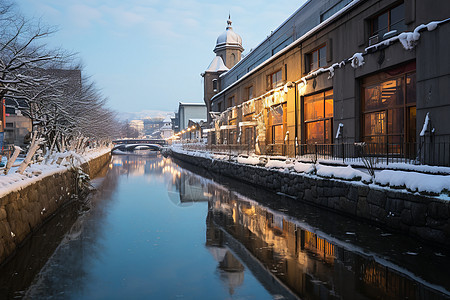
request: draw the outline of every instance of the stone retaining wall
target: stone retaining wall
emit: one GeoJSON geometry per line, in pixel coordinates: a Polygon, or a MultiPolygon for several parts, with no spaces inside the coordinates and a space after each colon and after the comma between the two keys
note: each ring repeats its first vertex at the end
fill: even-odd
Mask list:
{"type": "MultiPolygon", "coordinates": [[[[54,213],[63,205],[71,200],[71,196],[77,192],[76,175],[72,170],[44,177],[35,183],[28,186],[17,191],[12,192],[0,198],[0,264],[15,251],[17,246],[21,244],[30,234],[35,229],[54,213]]],[[[93,178],[110,162],[111,156],[109,152],[82,165],[82,169],[93,178]]]]}
{"type": "Polygon", "coordinates": [[[172,151],[171,155],[175,158],[201,167],[210,171],[271,190],[275,192],[280,192],[306,202],[351,216],[357,217],[397,231],[403,232],[418,238],[450,247],[450,202],[433,197],[418,195],[375,186],[369,186],[359,182],[346,182],[330,179],[319,178],[290,172],[286,172],[221,160],[214,160],[202,157],[196,157],[172,151]]]}

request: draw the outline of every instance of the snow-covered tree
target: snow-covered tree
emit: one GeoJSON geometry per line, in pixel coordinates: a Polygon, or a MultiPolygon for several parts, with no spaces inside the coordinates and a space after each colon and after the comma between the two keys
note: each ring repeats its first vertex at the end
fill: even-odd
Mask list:
{"type": "Polygon", "coordinates": [[[69,144],[76,148],[84,141],[91,139],[110,139],[119,134],[121,127],[115,119],[115,113],[106,107],[106,100],[101,94],[90,79],[82,76],[82,68],[78,66],[72,67],[74,55],[66,53],[60,49],[51,50],[44,44],[45,38],[55,32],[53,28],[44,26],[38,21],[28,20],[21,16],[10,0],[0,0],[0,99],[7,97],[14,106],[22,110],[23,114],[31,119],[34,133],[38,135],[47,144],[48,148],[56,147],[60,150],[64,150],[69,144]]]}

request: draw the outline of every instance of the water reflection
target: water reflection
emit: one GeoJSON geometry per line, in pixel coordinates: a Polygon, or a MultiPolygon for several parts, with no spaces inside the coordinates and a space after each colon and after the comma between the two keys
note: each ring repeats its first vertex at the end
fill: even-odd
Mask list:
{"type": "Polygon", "coordinates": [[[92,200],[91,209],[79,219],[37,277],[26,294],[26,298],[98,298],[102,299],[141,298],[167,299],[178,298],[198,299],[207,298],[211,295],[221,300],[230,297],[268,299],[273,298],[227,247],[205,246],[205,238],[208,194],[204,192],[208,181],[185,170],[163,157],[120,156],[113,159],[107,180],[116,181],[115,185],[108,195],[100,191],[92,200]]]}
{"type": "Polygon", "coordinates": [[[423,244],[341,216],[328,212],[225,178],[206,173],[202,170],[162,157],[119,156],[114,158],[103,185],[91,201],[91,209],[77,220],[34,281],[25,296],[32,298],[149,298],[162,299],[183,297],[192,299],[217,298],[338,299],[386,299],[390,298],[431,299],[450,298],[450,261],[443,251],[430,248],[423,244]]]}
{"type": "MultiPolygon", "coordinates": [[[[429,268],[407,268],[416,263],[416,258],[403,255],[404,266],[394,263],[395,259],[371,252],[369,247],[361,247],[351,243],[348,239],[340,240],[324,231],[326,227],[318,228],[279,211],[264,206],[238,193],[231,192],[226,188],[218,188],[216,184],[209,189],[215,192],[209,205],[209,217],[215,225],[238,241],[274,276],[281,281],[295,294],[304,299],[334,299],[338,298],[349,299],[438,299],[450,297],[450,277],[448,273],[449,259],[425,250],[412,255],[432,257],[432,261],[428,260],[429,268]]],[[[405,246],[401,240],[396,242],[394,236],[390,242],[398,243],[399,248],[405,246]]],[[[355,232],[344,231],[346,235],[354,236],[355,232]]]]}

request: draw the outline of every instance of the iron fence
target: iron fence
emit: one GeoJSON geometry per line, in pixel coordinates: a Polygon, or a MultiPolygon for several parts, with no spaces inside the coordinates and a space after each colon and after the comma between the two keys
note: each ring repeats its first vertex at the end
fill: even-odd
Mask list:
{"type": "Polygon", "coordinates": [[[191,144],[183,144],[183,148],[187,150],[194,150],[207,151],[215,154],[230,155],[250,155],[256,152],[263,155],[272,156],[280,156],[297,157],[298,159],[311,161],[326,160],[340,162],[344,164],[362,162],[362,160],[370,158],[378,163],[388,164],[393,163],[420,164],[443,166],[450,166],[450,140],[444,140],[438,141],[429,139],[416,143],[346,143],[324,144],[302,144],[298,145],[282,144],[270,144],[258,143],[257,148],[253,145],[247,144],[207,145],[201,143],[191,144]]]}

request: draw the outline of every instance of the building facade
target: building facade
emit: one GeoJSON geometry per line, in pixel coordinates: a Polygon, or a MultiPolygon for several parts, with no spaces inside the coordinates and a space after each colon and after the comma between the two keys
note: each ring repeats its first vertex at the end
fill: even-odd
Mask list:
{"type": "Polygon", "coordinates": [[[302,151],[301,145],[323,145],[364,143],[375,153],[417,157],[428,151],[439,164],[450,164],[450,121],[445,117],[450,115],[450,57],[448,53],[450,26],[450,2],[443,0],[435,0],[431,6],[427,0],[333,0],[310,0],[297,11],[243,59],[226,71],[219,68],[214,72],[209,67],[205,74],[205,102],[213,116],[210,141],[223,144],[225,135],[228,143],[244,144],[251,143],[257,153],[281,152],[288,155],[297,155],[302,151]]]}
{"type": "Polygon", "coordinates": [[[169,115],[167,115],[165,119],[163,121],[163,126],[159,129],[161,133],[162,138],[164,139],[168,139],[173,136],[174,132],[172,128],[172,117],[169,115]]]}
{"type": "Polygon", "coordinates": [[[207,108],[205,104],[201,103],[189,103],[179,102],[178,114],[179,122],[179,131],[185,130],[189,128],[189,120],[206,120],[207,116],[207,108]]]}

